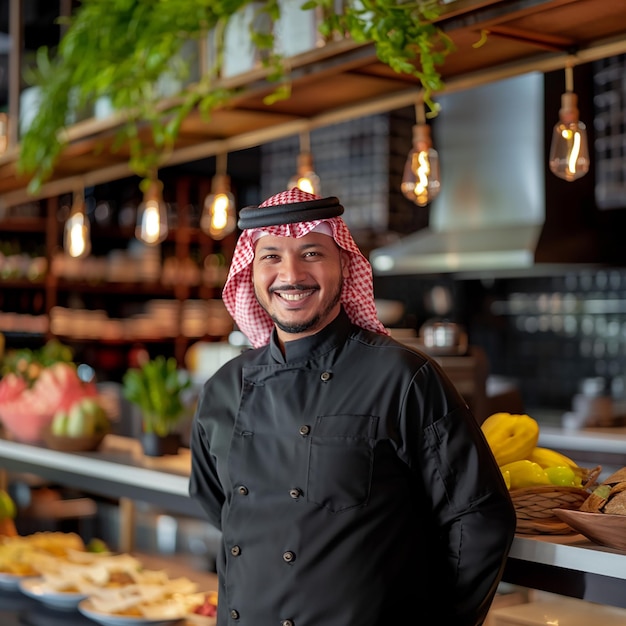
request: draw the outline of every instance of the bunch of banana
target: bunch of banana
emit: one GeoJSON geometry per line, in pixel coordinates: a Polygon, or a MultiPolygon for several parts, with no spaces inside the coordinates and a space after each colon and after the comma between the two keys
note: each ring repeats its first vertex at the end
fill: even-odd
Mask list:
{"type": "Polygon", "coordinates": [[[504,477],[508,489],[545,485],[581,487],[586,470],[580,467],[570,458],[552,449],[537,446],[539,435],[539,426],[536,420],[526,414],[520,415],[501,412],[493,414],[484,421],[481,427],[504,477]]]}

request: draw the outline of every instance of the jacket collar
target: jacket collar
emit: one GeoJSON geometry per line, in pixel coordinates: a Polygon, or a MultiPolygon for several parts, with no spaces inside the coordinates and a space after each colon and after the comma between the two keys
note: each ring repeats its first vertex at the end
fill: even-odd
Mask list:
{"type": "Polygon", "coordinates": [[[276,330],[273,331],[269,347],[272,358],[277,362],[286,363],[307,360],[327,352],[333,348],[345,342],[352,329],[352,324],[348,316],[342,307],[340,312],[334,320],[316,334],[296,340],[284,343],[285,355],[282,354],[277,338],[276,330]]]}

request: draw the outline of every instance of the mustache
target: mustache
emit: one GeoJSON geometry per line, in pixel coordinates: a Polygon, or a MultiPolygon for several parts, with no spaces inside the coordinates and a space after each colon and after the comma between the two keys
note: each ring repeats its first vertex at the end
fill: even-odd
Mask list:
{"type": "Polygon", "coordinates": [[[316,285],[287,284],[289,285],[274,286],[269,288],[269,292],[272,293],[279,291],[285,292],[288,291],[303,291],[316,290],[320,288],[316,285]]]}

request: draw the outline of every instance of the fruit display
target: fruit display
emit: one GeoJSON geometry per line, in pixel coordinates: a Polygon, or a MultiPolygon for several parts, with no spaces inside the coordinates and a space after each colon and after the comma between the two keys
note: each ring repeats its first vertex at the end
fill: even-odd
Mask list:
{"type": "Polygon", "coordinates": [[[483,423],[481,427],[487,441],[501,470],[508,488],[513,489],[550,485],[556,486],[582,488],[589,477],[589,470],[581,467],[569,457],[549,448],[537,446],[540,428],[536,420],[528,415],[522,415],[500,412],[489,416],[483,423]]]}
{"type": "Polygon", "coordinates": [[[53,416],[50,430],[55,436],[70,437],[89,437],[108,432],[110,425],[108,416],[105,410],[96,398],[90,396],[86,396],[75,401],[68,410],[63,408],[57,411],[53,416]]]}
{"type": "Polygon", "coordinates": [[[527,415],[517,415],[503,412],[490,415],[482,425],[482,430],[498,463],[516,511],[516,532],[524,534],[570,534],[575,531],[555,513],[555,509],[578,510],[590,493],[590,487],[601,470],[599,466],[591,470],[579,466],[574,460],[555,450],[538,446],[540,428],[535,419],[527,415]]]}
{"type": "Polygon", "coordinates": [[[45,429],[50,426],[56,415],[67,413],[67,420],[59,419],[65,425],[57,424],[56,428],[60,429],[64,428],[72,432],[92,432],[98,427],[102,427],[102,412],[93,405],[97,402],[97,392],[95,384],[82,381],[78,375],[76,365],[63,361],[58,361],[39,370],[36,378],[31,381],[14,372],[7,373],[0,381],[0,420],[6,431],[19,441],[30,443],[35,443],[41,440],[45,429]],[[81,406],[71,414],[75,404],[81,406]],[[90,399],[90,403],[86,403],[86,399],[90,399]],[[73,417],[70,421],[70,413],[73,417]]]}
{"type": "Polygon", "coordinates": [[[71,348],[55,339],[51,339],[38,349],[25,348],[8,350],[1,360],[0,375],[14,374],[25,382],[27,386],[31,386],[38,377],[42,370],[58,362],[73,363],[73,353],[71,348]]]}

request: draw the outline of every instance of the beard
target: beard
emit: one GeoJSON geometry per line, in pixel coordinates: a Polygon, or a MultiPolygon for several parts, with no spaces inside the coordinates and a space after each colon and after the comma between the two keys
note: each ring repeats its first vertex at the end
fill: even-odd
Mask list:
{"type": "MultiPolygon", "coordinates": [[[[336,290],[322,303],[320,308],[311,318],[295,323],[290,323],[279,319],[276,315],[271,313],[259,298],[255,291],[255,295],[258,303],[270,317],[277,328],[286,333],[293,334],[299,334],[317,328],[321,320],[324,320],[340,301],[343,287],[343,278],[338,283],[336,290]]],[[[307,290],[311,288],[299,285],[281,286],[282,291],[288,288],[295,291],[300,290],[307,290]]]]}

